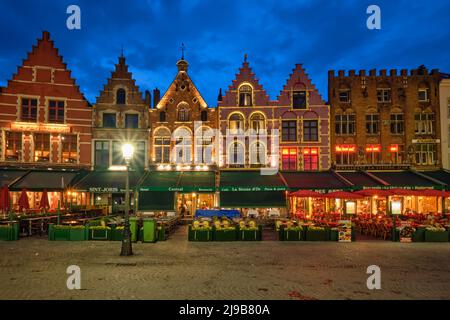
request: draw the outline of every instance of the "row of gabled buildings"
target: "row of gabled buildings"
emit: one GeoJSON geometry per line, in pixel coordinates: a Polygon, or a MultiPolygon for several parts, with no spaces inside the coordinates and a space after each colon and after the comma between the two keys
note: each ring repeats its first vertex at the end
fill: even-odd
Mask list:
{"type": "Polygon", "coordinates": [[[233,81],[224,93],[220,90],[216,107],[208,105],[188,75],[188,63],[183,57],[176,63],[177,71],[174,80],[162,96],[158,89],[142,92],[135,82],[122,54],[93,106],[86,100],[47,32],[43,34],[12,78],[0,92],[0,161],[3,168],[1,183],[9,185],[12,190],[50,190],[54,205],[58,201],[91,204],[121,205],[123,196],[123,172],[117,171],[124,163],[121,147],[126,142],[134,143],[135,151],[133,159],[132,185],[140,192],[139,201],[143,210],[172,209],[191,202],[191,212],[200,207],[250,207],[261,203],[262,198],[270,200],[264,207],[282,206],[286,191],[297,187],[320,189],[336,180],[341,188],[365,186],[350,181],[340,171],[352,171],[370,180],[379,181],[367,171],[390,170],[438,170],[449,162],[448,139],[450,128],[447,124],[450,110],[449,85],[445,75],[435,70],[429,71],[424,67],[412,70],[370,72],[329,72],[329,103],[325,102],[300,64],[296,65],[276,100],[270,98],[250,67],[246,56],[233,81]],[[264,191],[251,199],[252,190],[264,191]],[[302,185],[299,181],[313,181],[312,185],[302,185]]]}

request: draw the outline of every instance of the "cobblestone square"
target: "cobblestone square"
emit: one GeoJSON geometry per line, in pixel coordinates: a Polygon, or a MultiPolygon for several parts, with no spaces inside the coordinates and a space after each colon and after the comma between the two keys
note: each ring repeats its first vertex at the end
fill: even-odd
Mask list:
{"type": "Polygon", "coordinates": [[[385,241],[362,241],[350,243],[320,242],[282,242],[278,241],[244,242],[188,242],[185,227],[180,227],[168,241],[151,244],[133,243],[134,257],[119,257],[121,242],[60,242],[43,239],[22,239],[16,242],[0,242],[0,299],[227,299],[440,299],[450,299],[450,243],[420,243],[404,244],[385,241]],[[68,290],[66,286],[67,277],[66,268],[70,265],[78,265],[81,269],[81,290],[68,290]],[[381,290],[369,290],[366,285],[367,277],[366,270],[369,265],[378,265],[381,269],[381,290]]]}

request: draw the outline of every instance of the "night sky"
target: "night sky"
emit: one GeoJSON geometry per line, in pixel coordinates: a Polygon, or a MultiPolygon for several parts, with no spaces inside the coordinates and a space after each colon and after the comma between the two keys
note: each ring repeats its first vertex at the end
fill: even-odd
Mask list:
{"type": "Polygon", "coordinates": [[[176,62],[180,57],[180,46],[183,41],[186,47],[185,59],[190,63],[189,74],[209,105],[215,107],[219,88],[226,89],[234,78],[246,52],[251,66],[272,99],[276,98],[296,63],[302,63],[323,97],[327,101],[327,71],[331,69],[368,69],[415,68],[424,63],[429,69],[437,68],[444,72],[450,72],[450,0],[367,1],[363,0],[335,1],[330,0],[274,1],[190,0],[178,1],[162,0],[132,1],[54,1],[0,1],[0,85],[4,86],[41,35],[43,30],[48,30],[81,88],[90,102],[94,102],[118,60],[123,45],[128,64],[142,92],[158,87],[164,92],[176,74],[176,62]],[[368,30],[366,26],[366,8],[373,3],[381,7],[382,30],[368,30]],[[67,30],[66,25],[66,9],[71,3],[81,7],[81,30],[67,30]]]}

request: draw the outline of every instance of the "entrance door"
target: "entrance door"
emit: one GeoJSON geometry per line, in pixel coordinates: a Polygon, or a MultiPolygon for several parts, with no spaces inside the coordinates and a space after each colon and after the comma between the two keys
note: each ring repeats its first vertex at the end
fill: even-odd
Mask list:
{"type": "Polygon", "coordinates": [[[214,194],[208,193],[182,193],[177,195],[177,209],[181,216],[188,217],[193,217],[197,209],[210,209],[214,207],[214,194]]]}

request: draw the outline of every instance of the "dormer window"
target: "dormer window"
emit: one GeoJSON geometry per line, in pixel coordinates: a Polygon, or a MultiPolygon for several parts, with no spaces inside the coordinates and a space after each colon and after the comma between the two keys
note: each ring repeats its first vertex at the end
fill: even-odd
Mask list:
{"type": "Polygon", "coordinates": [[[242,85],[239,89],[239,106],[252,106],[252,87],[249,85],[242,85]]]}
{"type": "Polygon", "coordinates": [[[126,91],[123,89],[121,88],[117,90],[116,95],[116,104],[126,104],[126,91]]]}
{"type": "Polygon", "coordinates": [[[292,101],[292,105],[293,109],[307,109],[307,95],[306,91],[293,91],[292,101]]]}

